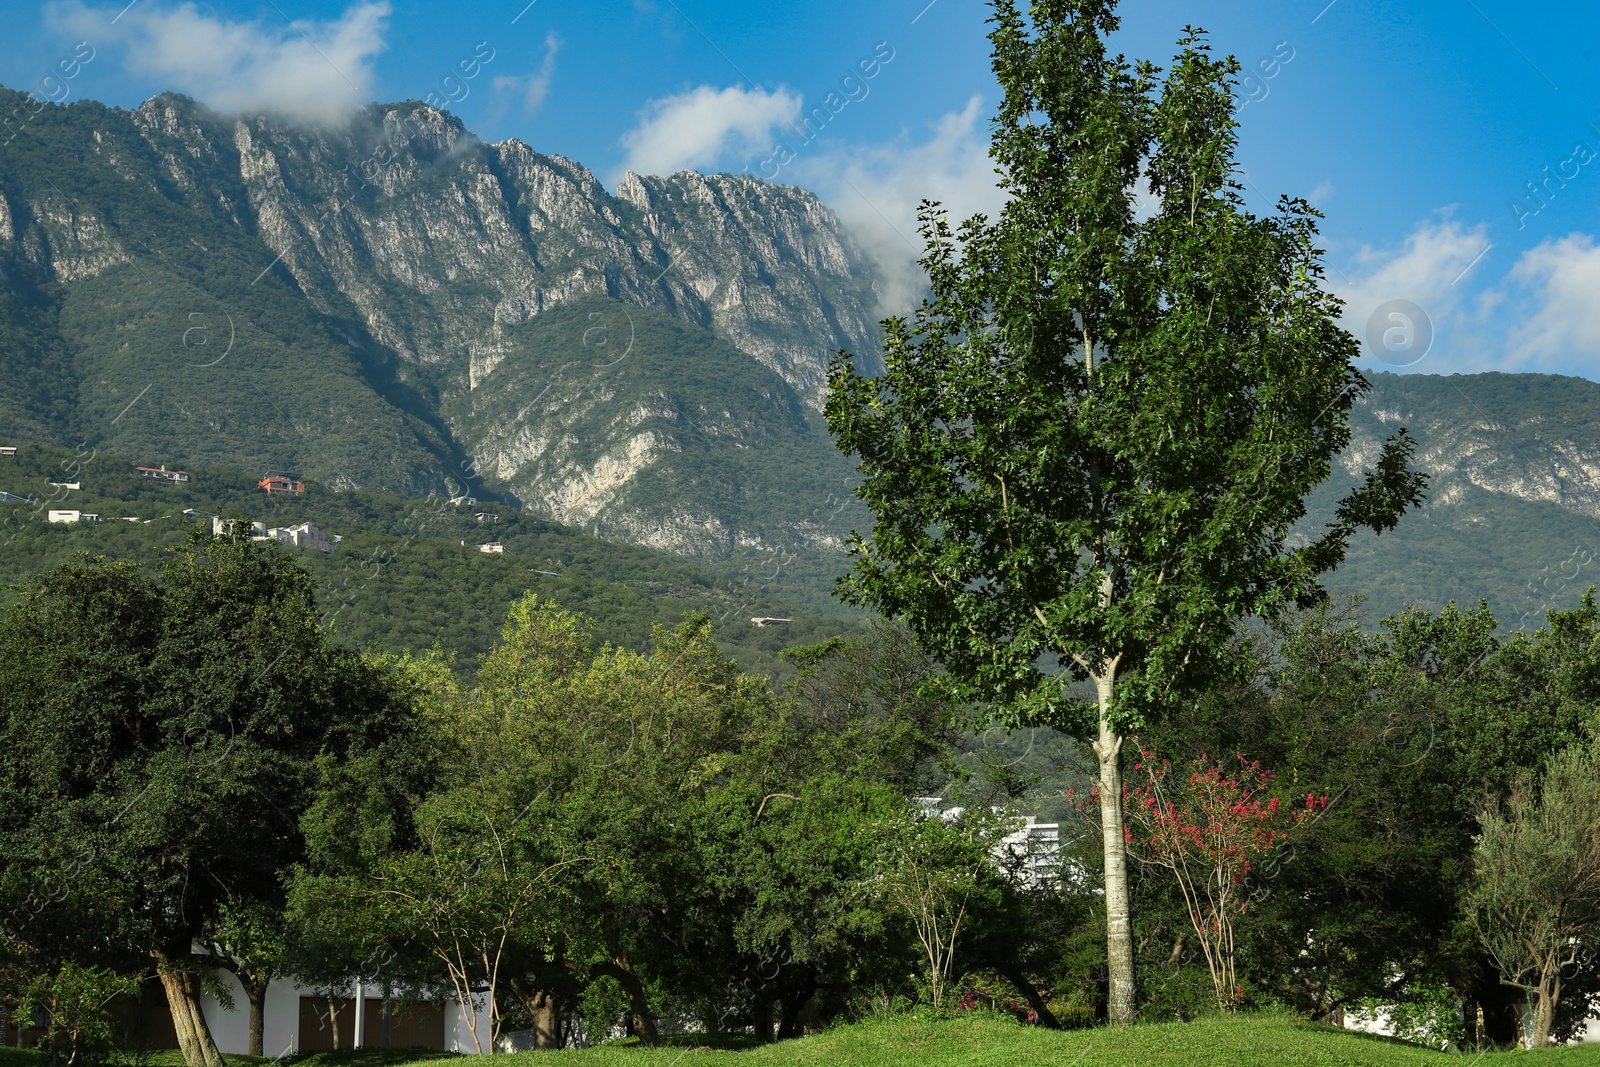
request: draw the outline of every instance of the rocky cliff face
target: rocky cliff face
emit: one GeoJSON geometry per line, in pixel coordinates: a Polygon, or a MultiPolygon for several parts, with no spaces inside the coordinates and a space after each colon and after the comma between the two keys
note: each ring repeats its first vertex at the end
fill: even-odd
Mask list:
{"type": "MultiPolygon", "coordinates": [[[[340,128],[304,128],[264,116],[224,117],[167,93],[130,112],[87,103],[51,109],[0,155],[0,278],[37,287],[43,331],[58,340],[71,374],[39,386],[28,411],[63,412],[58,444],[87,439],[162,462],[293,468],[326,484],[427,492],[510,492],[536,512],[621,539],[705,557],[801,547],[836,552],[846,531],[838,514],[851,474],[816,422],[828,360],[842,347],[874,362],[873,274],[830,211],[809,192],[732,175],[627,176],[614,196],[584,167],[514,140],[486,145],[449,114],[416,102],[368,106],[340,128]],[[638,316],[647,336],[623,338],[614,311],[638,316]]],[[[14,337],[16,306],[0,306],[0,372],[39,362],[32,340],[14,337]]],[[[0,398],[0,422],[23,409],[0,398]]]]}
{"type": "Polygon", "coordinates": [[[585,169],[567,158],[541,155],[517,140],[485,145],[446,113],[416,103],[372,106],[341,130],[308,130],[260,116],[219,123],[182,98],[163,95],[132,114],[132,124],[162,157],[174,183],[184,191],[215,187],[219,169],[236,170],[220,202],[238,198],[281,271],[326,315],[361,323],[374,341],[438,380],[445,393],[474,388],[508,351],[504,330],[581,295],[599,293],[710,328],[780,374],[816,404],[828,357],[841,346],[869,355],[875,348],[869,270],[832,215],[811,193],[742,177],[685,172],[665,179],[627,176],[615,198],[585,169]]]}
{"type": "Polygon", "coordinates": [[[1342,459],[1346,470],[1355,475],[1376,457],[1382,439],[1404,425],[1418,441],[1416,465],[1430,474],[1429,506],[1443,509],[1470,499],[1472,489],[1520,501],[1550,503],[1587,518],[1600,518],[1600,384],[1581,379],[1527,374],[1448,376],[1382,374],[1374,376],[1374,389],[1355,412],[1352,443],[1342,459]]]}

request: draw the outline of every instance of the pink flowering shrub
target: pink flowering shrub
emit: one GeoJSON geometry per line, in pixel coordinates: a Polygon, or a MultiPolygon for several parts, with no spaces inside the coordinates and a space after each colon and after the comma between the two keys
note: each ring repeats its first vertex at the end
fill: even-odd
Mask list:
{"type": "Polygon", "coordinates": [[[1283,844],[1289,831],[1327,806],[1327,797],[1313,794],[1288,802],[1273,794],[1274,773],[1238,753],[1231,768],[1204,755],[1192,765],[1188,776],[1173,778],[1170,762],[1145,750],[1133,767],[1135,786],[1124,785],[1124,807],[1128,828],[1125,837],[1138,860],[1166,868],[1174,874],[1212,979],[1219,1009],[1226,1011],[1235,1006],[1243,991],[1236,974],[1236,925],[1247,914],[1250,901],[1244,890],[1250,874],[1267,855],[1283,844]]]}

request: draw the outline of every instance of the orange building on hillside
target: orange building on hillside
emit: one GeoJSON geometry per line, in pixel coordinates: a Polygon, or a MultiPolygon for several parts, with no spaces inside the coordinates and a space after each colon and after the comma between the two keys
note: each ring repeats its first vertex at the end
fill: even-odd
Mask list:
{"type": "Polygon", "coordinates": [[[289,474],[273,472],[268,474],[259,482],[257,487],[265,491],[269,496],[275,492],[304,493],[304,483],[294,476],[289,474]]]}

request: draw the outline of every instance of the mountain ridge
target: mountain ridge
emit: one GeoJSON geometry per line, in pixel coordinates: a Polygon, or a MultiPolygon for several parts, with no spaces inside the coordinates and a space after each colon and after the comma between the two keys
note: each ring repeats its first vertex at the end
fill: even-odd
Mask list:
{"type": "MultiPolygon", "coordinates": [[[[495,499],[608,538],[666,549],[758,586],[788,583],[808,604],[826,604],[850,531],[869,529],[850,461],[835,451],[817,414],[828,359],[846,349],[870,372],[877,366],[876,267],[813,193],[735,175],[624,176],[613,195],[582,165],[511,140],[487,145],[451,115],[415,101],[366,106],[340,128],[304,128],[263,116],[222,117],[177,94],[162,94],[131,111],[85,102],[46,107],[0,153],[0,375],[0,435],[19,441],[109,450],[153,464],[290,469],[332,487],[495,499]]],[[[1352,416],[1353,437],[1332,482],[1312,498],[1307,527],[1318,525],[1385,436],[1404,423],[1418,440],[1417,463],[1434,477],[1428,504],[1385,538],[1361,538],[1329,586],[1369,592],[1374,612],[1489,596],[1500,611],[1574,600],[1600,544],[1600,384],[1540,375],[1435,376],[1379,374],[1352,416]]]]}

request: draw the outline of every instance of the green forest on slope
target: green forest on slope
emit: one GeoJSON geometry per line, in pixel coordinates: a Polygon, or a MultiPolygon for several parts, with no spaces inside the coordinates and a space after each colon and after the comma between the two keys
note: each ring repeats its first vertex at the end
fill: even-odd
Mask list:
{"type": "MultiPolygon", "coordinates": [[[[210,519],[183,514],[188,509],[285,527],[307,521],[343,538],[333,553],[286,548],[317,578],[320,608],[340,643],[397,652],[442,647],[467,671],[500,631],[508,605],[531,590],[593,619],[597,640],[635,649],[647,646],[654,625],[671,625],[693,611],[711,614],[720,645],[747,669],[781,675],[788,669],[776,657],[781,648],[859,629],[859,616],[839,606],[825,612],[793,606],[754,582],[736,582],[648,549],[612,543],[496,504],[452,505],[447,500],[368,491],[336,491],[309,481],[305,495],[267,494],[255,488],[256,476],[231,468],[195,468],[189,485],[167,485],[133,473],[135,462],[105,453],[22,446],[16,456],[0,458],[0,491],[22,499],[0,501],[0,580],[9,586],[82,553],[149,562],[210,519]],[[53,524],[46,520],[49,509],[99,513],[98,523],[53,524]],[[749,621],[753,616],[793,618],[790,625],[758,628],[749,621]],[[505,554],[482,553],[477,546],[493,540],[505,545],[505,554]],[[49,482],[79,482],[79,491],[52,487],[49,482]]],[[[7,589],[0,604],[14,601],[14,588],[7,589]]]]}

